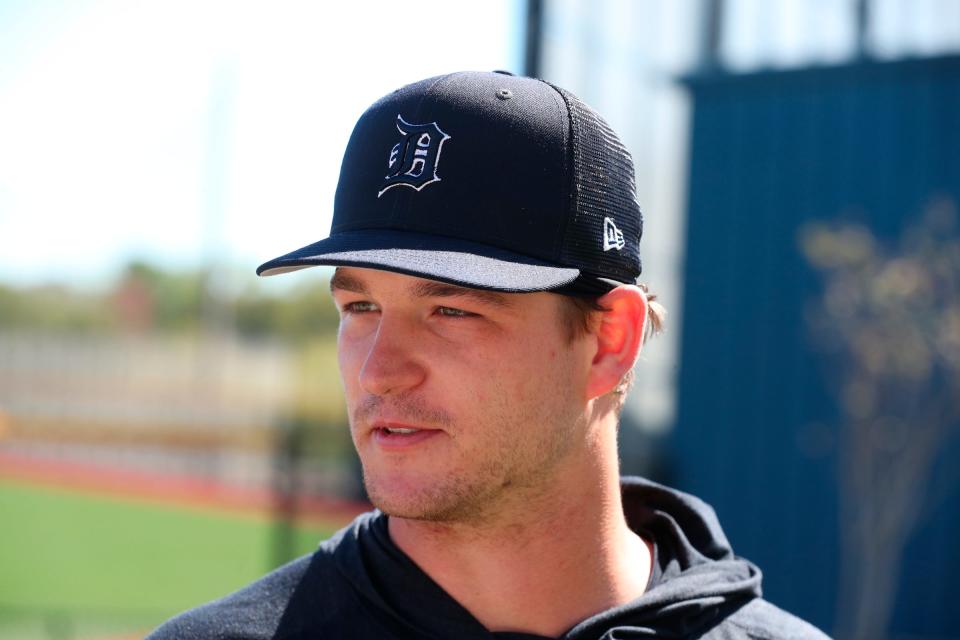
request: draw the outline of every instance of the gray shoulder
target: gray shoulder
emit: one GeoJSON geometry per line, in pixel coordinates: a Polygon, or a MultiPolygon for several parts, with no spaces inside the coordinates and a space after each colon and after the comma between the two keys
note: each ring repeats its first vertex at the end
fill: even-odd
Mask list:
{"type": "MultiPolygon", "coordinates": [[[[830,638],[816,627],[760,598],[756,598],[745,605],[726,620],[724,625],[728,631],[735,631],[728,627],[734,627],[737,632],[727,635],[721,634],[716,636],[717,640],[729,638],[756,640],[830,640],[830,638]]],[[[708,634],[711,639],[715,636],[708,634]]]]}
{"type": "Polygon", "coordinates": [[[310,564],[312,556],[308,555],[288,563],[254,582],[227,596],[185,612],[167,621],[147,636],[146,640],[258,640],[271,638],[278,626],[287,604],[310,564]]]}

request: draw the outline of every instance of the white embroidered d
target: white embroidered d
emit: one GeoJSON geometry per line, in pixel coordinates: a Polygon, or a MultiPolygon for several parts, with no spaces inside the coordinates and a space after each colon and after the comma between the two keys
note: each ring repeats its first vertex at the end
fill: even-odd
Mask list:
{"type": "Polygon", "coordinates": [[[443,144],[452,137],[440,129],[436,122],[421,124],[410,124],[398,113],[396,121],[396,128],[403,138],[390,149],[388,160],[388,172],[377,194],[378,199],[388,190],[396,186],[406,186],[418,191],[422,190],[425,186],[441,180],[437,170],[443,144]]]}

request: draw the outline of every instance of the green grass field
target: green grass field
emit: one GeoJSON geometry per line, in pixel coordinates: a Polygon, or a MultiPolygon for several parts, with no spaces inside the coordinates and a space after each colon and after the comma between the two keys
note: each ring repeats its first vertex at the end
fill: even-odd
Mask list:
{"type": "Polygon", "coordinates": [[[179,611],[225,594],[260,576],[282,561],[282,548],[296,556],[310,551],[337,526],[295,528],[284,538],[283,528],[259,518],[223,513],[209,513],[192,506],[182,508],[67,492],[0,481],[0,637],[5,640],[47,638],[133,637],[179,611]],[[291,541],[284,547],[277,543],[281,538],[291,541]]]}

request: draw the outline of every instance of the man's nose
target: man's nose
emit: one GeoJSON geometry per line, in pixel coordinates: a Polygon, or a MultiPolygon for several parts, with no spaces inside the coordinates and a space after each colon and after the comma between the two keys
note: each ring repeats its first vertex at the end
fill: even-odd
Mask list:
{"type": "Polygon", "coordinates": [[[359,375],[359,382],[365,392],[379,396],[406,391],[414,388],[423,382],[426,372],[417,349],[414,329],[401,319],[382,318],[365,359],[359,375]]]}

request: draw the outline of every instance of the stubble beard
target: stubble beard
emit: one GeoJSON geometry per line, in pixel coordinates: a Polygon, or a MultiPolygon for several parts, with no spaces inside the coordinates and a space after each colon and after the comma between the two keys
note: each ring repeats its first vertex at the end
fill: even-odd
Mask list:
{"type": "Polygon", "coordinates": [[[500,468],[482,468],[475,471],[474,478],[452,477],[422,486],[399,497],[374,474],[364,472],[364,482],[369,497],[374,506],[393,517],[436,523],[470,523],[490,518],[491,506],[498,504],[498,496],[510,488],[510,481],[497,481],[503,475],[500,468]]]}
{"type": "MultiPolygon", "coordinates": [[[[400,493],[386,477],[361,457],[367,494],[373,505],[386,514],[394,517],[441,524],[490,524],[512,508],[525,508],[547,490],[552,474],[574,445],[577,420],[559,416],[555,403],[546,402],[540,409],[530,411],[528,415],[515,415],[510,422],[521,426],[516,430],[502,424],[486,431],[499,436],[484,445],[489,447],[477,456],[466,455],[457,463],[465,465],[463,469],[426,482],[414,488],[408,487],[400,493]],[[523,438],[512,437],[521,433],[523,438]],[[529,428],[536,423],[538,428],[529,428]]],[[[414,399],[391,400],[391,408],[411,422],[445,427],[455,440],[458,427],[447,413],[426,406],[414,399]]],[[[373,397],[359,405],[352,420],[353,424],[376,411],[384,400],[373,397]]],[[[494,415],[512,415],[508,412],[494,412],[494,415]]],[[[476,429],[484,429],[486,425],[472,425],[476,429]]]]}

